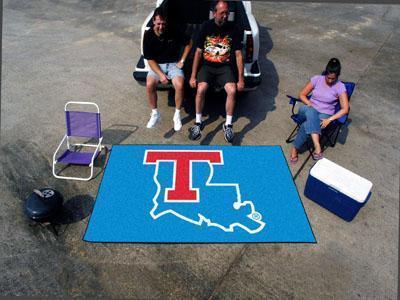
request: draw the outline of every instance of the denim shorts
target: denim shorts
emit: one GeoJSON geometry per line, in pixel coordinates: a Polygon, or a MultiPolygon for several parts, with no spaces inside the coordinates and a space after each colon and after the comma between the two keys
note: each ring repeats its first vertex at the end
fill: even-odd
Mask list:
{"type": "MultiPolygon", "coordinates": [[[[165,63],[163,64],[159,64],[160,69],[165,73],[169,80],[170,79],[171,80],[177,76],[184,77],[184,75],[183,70],[178,68],[176,65],[176,63],[165,63]]],[[[156,73],[150,68],[149,72],[148,72],[147,76],[150,76],[158,80],[160,80],[160,79],[157,73],[156,73]]]]}

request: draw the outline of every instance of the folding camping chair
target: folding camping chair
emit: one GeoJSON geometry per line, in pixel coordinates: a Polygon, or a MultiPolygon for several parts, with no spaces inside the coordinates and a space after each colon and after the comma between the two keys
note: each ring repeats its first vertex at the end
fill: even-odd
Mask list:
{"type": "MultiPolygon", "coordinates": [[[[321,132],[321,139],[320,139],[322,147],[325,143],[325,141],[328,142],[331,147],[335,146],[338,136],[342,127],[346,122],[348,118],[348,113],[340,118],[332,122],[325,128],[321,132]]],[[[302,122],[298,114],[294,111],[296,103],[301,101],[300,99],[288,95],[286,96],[290,99],[288,104],[292,105],[292,113],[291,118],[296,124],[296,126],[292,132],[286,140],[287,143],[291,143],[295,138],[300,126],[302,122]]],[[[355,87],[355,83],[351,82],[343,82],[345,85],[349,102],[355,87]]],[[[306,143],[308,149],[312,154],[313,148],[313,144],[309,138],[306,143]]],[[[335,113],[340,110],[340,103],[338,102],[335,108],[335,113]]],[[[310,98],[311,94],[307,97],[310,98]]]]}
{"type": "Polygon", "coordinates": [[[93,176],[94,162],[101,152],[103,147],[101,143],[103,139],[101,129],[100,114],[98,105],[92,102],[69,102],[65,104],[66,128],[66,133],[63,138],[53,156],[53,174],[56,178],[89,181],[93,176]],[[77,177],[61,176],[56,173],[56,167],[58,164],[65,165],[75,165],[88,166],[90,169],[90,177],[77,177]],[[88,111],[69,110],[71,106],[76,106],[88,108],[88,111]],[[66,149],[61,155],[57,156],[63,143],[66,142],[66,149]],[[95,112],[89,111],[91,107],[95,112]],[[82,151],[88,149],[90,151],[82,151]]]}

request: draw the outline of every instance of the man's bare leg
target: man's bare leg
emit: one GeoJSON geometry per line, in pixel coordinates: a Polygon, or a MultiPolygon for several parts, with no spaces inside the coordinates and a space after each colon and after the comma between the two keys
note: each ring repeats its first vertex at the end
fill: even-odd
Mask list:
{"type": "Polygon", "coordinates": [[[195,100],[196,116],[195,125],[190,128],[189,139],[192,140],[197,140],[201,138],[201,131],[203,127],[202,122],[202,112],[204,107],[205,95],[208,88],[208,84],[205,82],[199,82],[197,86],[196,98],[195,100]]]}
{"type": "Polygon", "coordinates": [[[195,103],[196,114],[202,114],[203,108],[204,108],[205,96],[206,92],[208,88],[208,83],[206,82],[201,82],[199,83],[198,83],[196,96],[195,103]]]}
{"type": "Polygon", "coordinates": [[[151,116],[146,126],[148,128],[153,128],[160,120],[160,115],[157,110],[157,95],[156,88],[158,83],[157,79],[151,76],[148,76],[146,80],[146,90],[149,104],[152,110],[151,116]]]}
{"type": "Polygon", "coordinates": [[[223,124],[224,137],[227,142],[232,143],[234,139],[234,133],[232,127],[232,122],[233,114],[235,106],[236,88],[236,83],[226,83],[224,87],[227,94],[226,105],[226,119],[225,124],[223,124]]]}
{"type": "Polygon", "coordinates": [[[156,89],[158,82],[159,81],[155,78],[150,76],[148,76],[146,80],[146,90],[149,104],[152,109],[157,109],[157,94],[156,89]]]}
{"type": "Polygon", "coordinates": [[[226,105],[226,112],[227,116],[233,116],[235,106],[236,96],[236,83],[226,83],[224,87],[227,94],[226,105]]]}
{"type": "Polygon", "coordinates": [[[182,124],[181,120],[180,111],[182,105],[184,92],[184,81],[183,77],[179,76],[172,78],[172,83],[174,87],[175,91],[175,111],[173,119],[174,127],[174,131],[178,131],[182,128],[182,124]]]}
{"type": "Polygon", "coordinates": [[[180,76],[178,76],[173,78],[172,83],[174,87],[175,91],[175,105],[176,109],[180,110],[182,105],[184,94],[184,78],[180,76]]]}

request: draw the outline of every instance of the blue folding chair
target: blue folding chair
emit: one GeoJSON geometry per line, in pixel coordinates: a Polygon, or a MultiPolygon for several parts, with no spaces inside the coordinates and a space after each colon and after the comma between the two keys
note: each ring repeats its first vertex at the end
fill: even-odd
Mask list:
{"type": "Polygon", "coordinates": [[[92,102],[69,102],[65,104],[66,127],[66,133],[63,138],[53,156],[53,174],[56,178],[89,181],[93,176],[94,162],[101,152],[104,147],[102,144],[103,136],[102,138],[100,114],[98,105],[92,102]],[[90,175],[87,177],[80,177],[62,176],[55,171],[58,164],[65,165],[78,165],[90,167],[90,175]],[[85,111],[70,110],[70,106],[78,106],[87,108],[92,107],[95,112],[85,111]],[[58,154],[65,141],[66,149],[60,156],[58,154]]]}
{"type": "MultiPolygon", "coordinates": [[[[335,146],[338,136],[342,127],[346,122],[348,118],[349,113],[332,122],[325,128],[321,132],[321,146],[325,145],[325,141],[327,141],[331,147],[335,146]]],[[[286,140],[287,143],[291,143],[295,138],[300,126],[302,123],[302,121],[297,113],[295,113],[295,106],[297,102],[301,102],[301,100],[297,98],[287,95],[289,99],[289,104],[293,106],[291,110],[292,112],[291,118],[296,124],[296,126],[292,132],[286,140]]],[[[355,83],[351,82],[343,82],[345,85],[349,102],[355,87],[355,83]]],[[[313,143],[308,139],[306,144],[309,151],[312,153],[313,149],[313,143]]],[[[335,108],[335,113],[340,110],[340,105],[339,100],[335,108]]],[[[308,98],[312,97],[309,94],[308,98]]]]}

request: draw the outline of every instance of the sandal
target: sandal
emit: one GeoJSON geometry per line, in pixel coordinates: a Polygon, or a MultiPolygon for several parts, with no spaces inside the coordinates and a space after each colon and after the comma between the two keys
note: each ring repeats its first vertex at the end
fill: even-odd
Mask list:
{"type": "Polygon", "coordinates": [[[313,160],[317,161],[323,158],[323,156],[322,152],[320,153],[313,153],[312,156],[313,160]]]}
{"type": "Polygon", "coordinates": [[[294,156],[296,157],[290,157],[290,161],[289,159],[290,163],[290,164],[294,165],[295,164],[298,162],[298,156],[294,156]]]}

